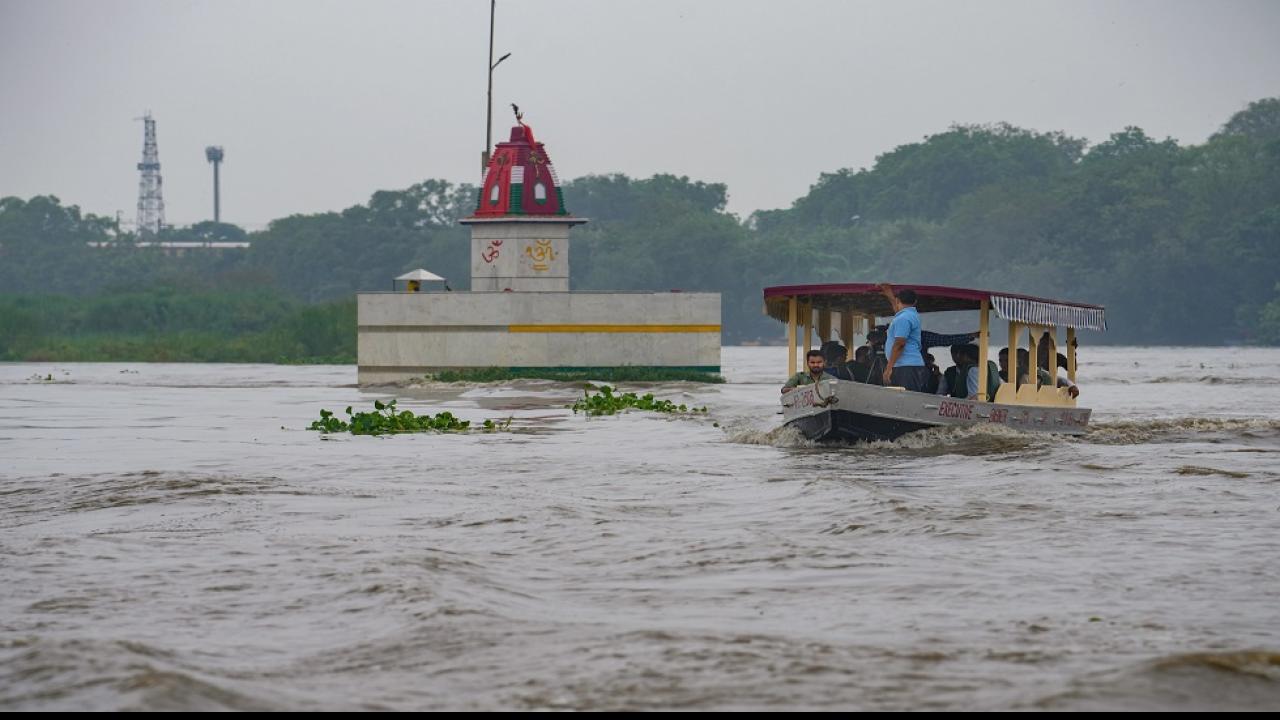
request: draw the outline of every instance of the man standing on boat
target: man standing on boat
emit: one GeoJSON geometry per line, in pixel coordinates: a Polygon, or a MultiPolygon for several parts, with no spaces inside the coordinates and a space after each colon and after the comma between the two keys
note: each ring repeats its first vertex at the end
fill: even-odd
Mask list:
{"type": "Polygon", "coordinates": [[[900,386],[909,391],[923,392],[928,379],[928,375],[921,346],[921,323],[915,306],[918,297],[912,289],[904,289],[895,294],[888,283],[881,283],[880,288],[894,309],[895,315],[889,326],[886,345],[888,361],[882,376],[885,386],[900,386]]]}

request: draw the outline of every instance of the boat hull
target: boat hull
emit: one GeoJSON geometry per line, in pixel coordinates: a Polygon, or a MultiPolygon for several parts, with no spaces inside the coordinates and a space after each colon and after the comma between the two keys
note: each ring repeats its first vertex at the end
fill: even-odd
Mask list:
{"type": "Polygon", "coordinates": [[[816,385],[802,386],[782,396],[784,422],[800,432],[808,439],[820,442],[851,442],[895,439],[910,432],[936,427],[998,425],[1025,431],[1076,435],[1086,433],[1091,413],[1089,408],[1049,405],[1019,405],[979,402],[832,379],[825,379],[816,385]]]}

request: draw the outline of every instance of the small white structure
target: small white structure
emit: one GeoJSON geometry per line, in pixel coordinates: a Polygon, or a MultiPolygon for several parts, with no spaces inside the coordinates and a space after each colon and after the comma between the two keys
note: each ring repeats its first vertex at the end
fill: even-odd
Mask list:
{"type": "Polygon", "coordinates": [[[396,277],[395,280],[400,281],[408,281],[412,280],[421,281],[444,281],[444,278],[428,271],[424,269],[419,268],[396,277]]]}
{"type": "Polygon", "coordinates": [[[395,291],[397,282],[403,282],[410,291],[418,291],[423,282],[446,282],[445,278],[439,276],[424,269],[420,268],[408,272],[394,278],[393,277],[392,290],[395,291]]]}

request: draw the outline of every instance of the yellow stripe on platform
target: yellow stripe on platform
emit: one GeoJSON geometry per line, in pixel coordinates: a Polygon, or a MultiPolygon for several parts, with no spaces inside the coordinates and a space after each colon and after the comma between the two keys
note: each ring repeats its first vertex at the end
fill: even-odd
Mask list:
{"type": "Polygon", "coordinates": [[[546,324],[544,325],[508,325],[509,332],[516,333],[720,333],[721,325],[627,325],[605,324],[546,324]]]}

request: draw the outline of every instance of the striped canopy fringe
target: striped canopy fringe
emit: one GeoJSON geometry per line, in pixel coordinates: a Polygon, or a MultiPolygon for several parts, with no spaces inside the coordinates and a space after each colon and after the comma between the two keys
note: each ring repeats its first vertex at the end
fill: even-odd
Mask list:
{"type": "Polygon", "coordinates": [[[1106,331],[1105,312],[1103,308],[1081,307],[1027,299],[993,295],[992,302],[998,316],[1006,320],[1032,324],[1079,328],[1100,331],[1106,331]]]}

